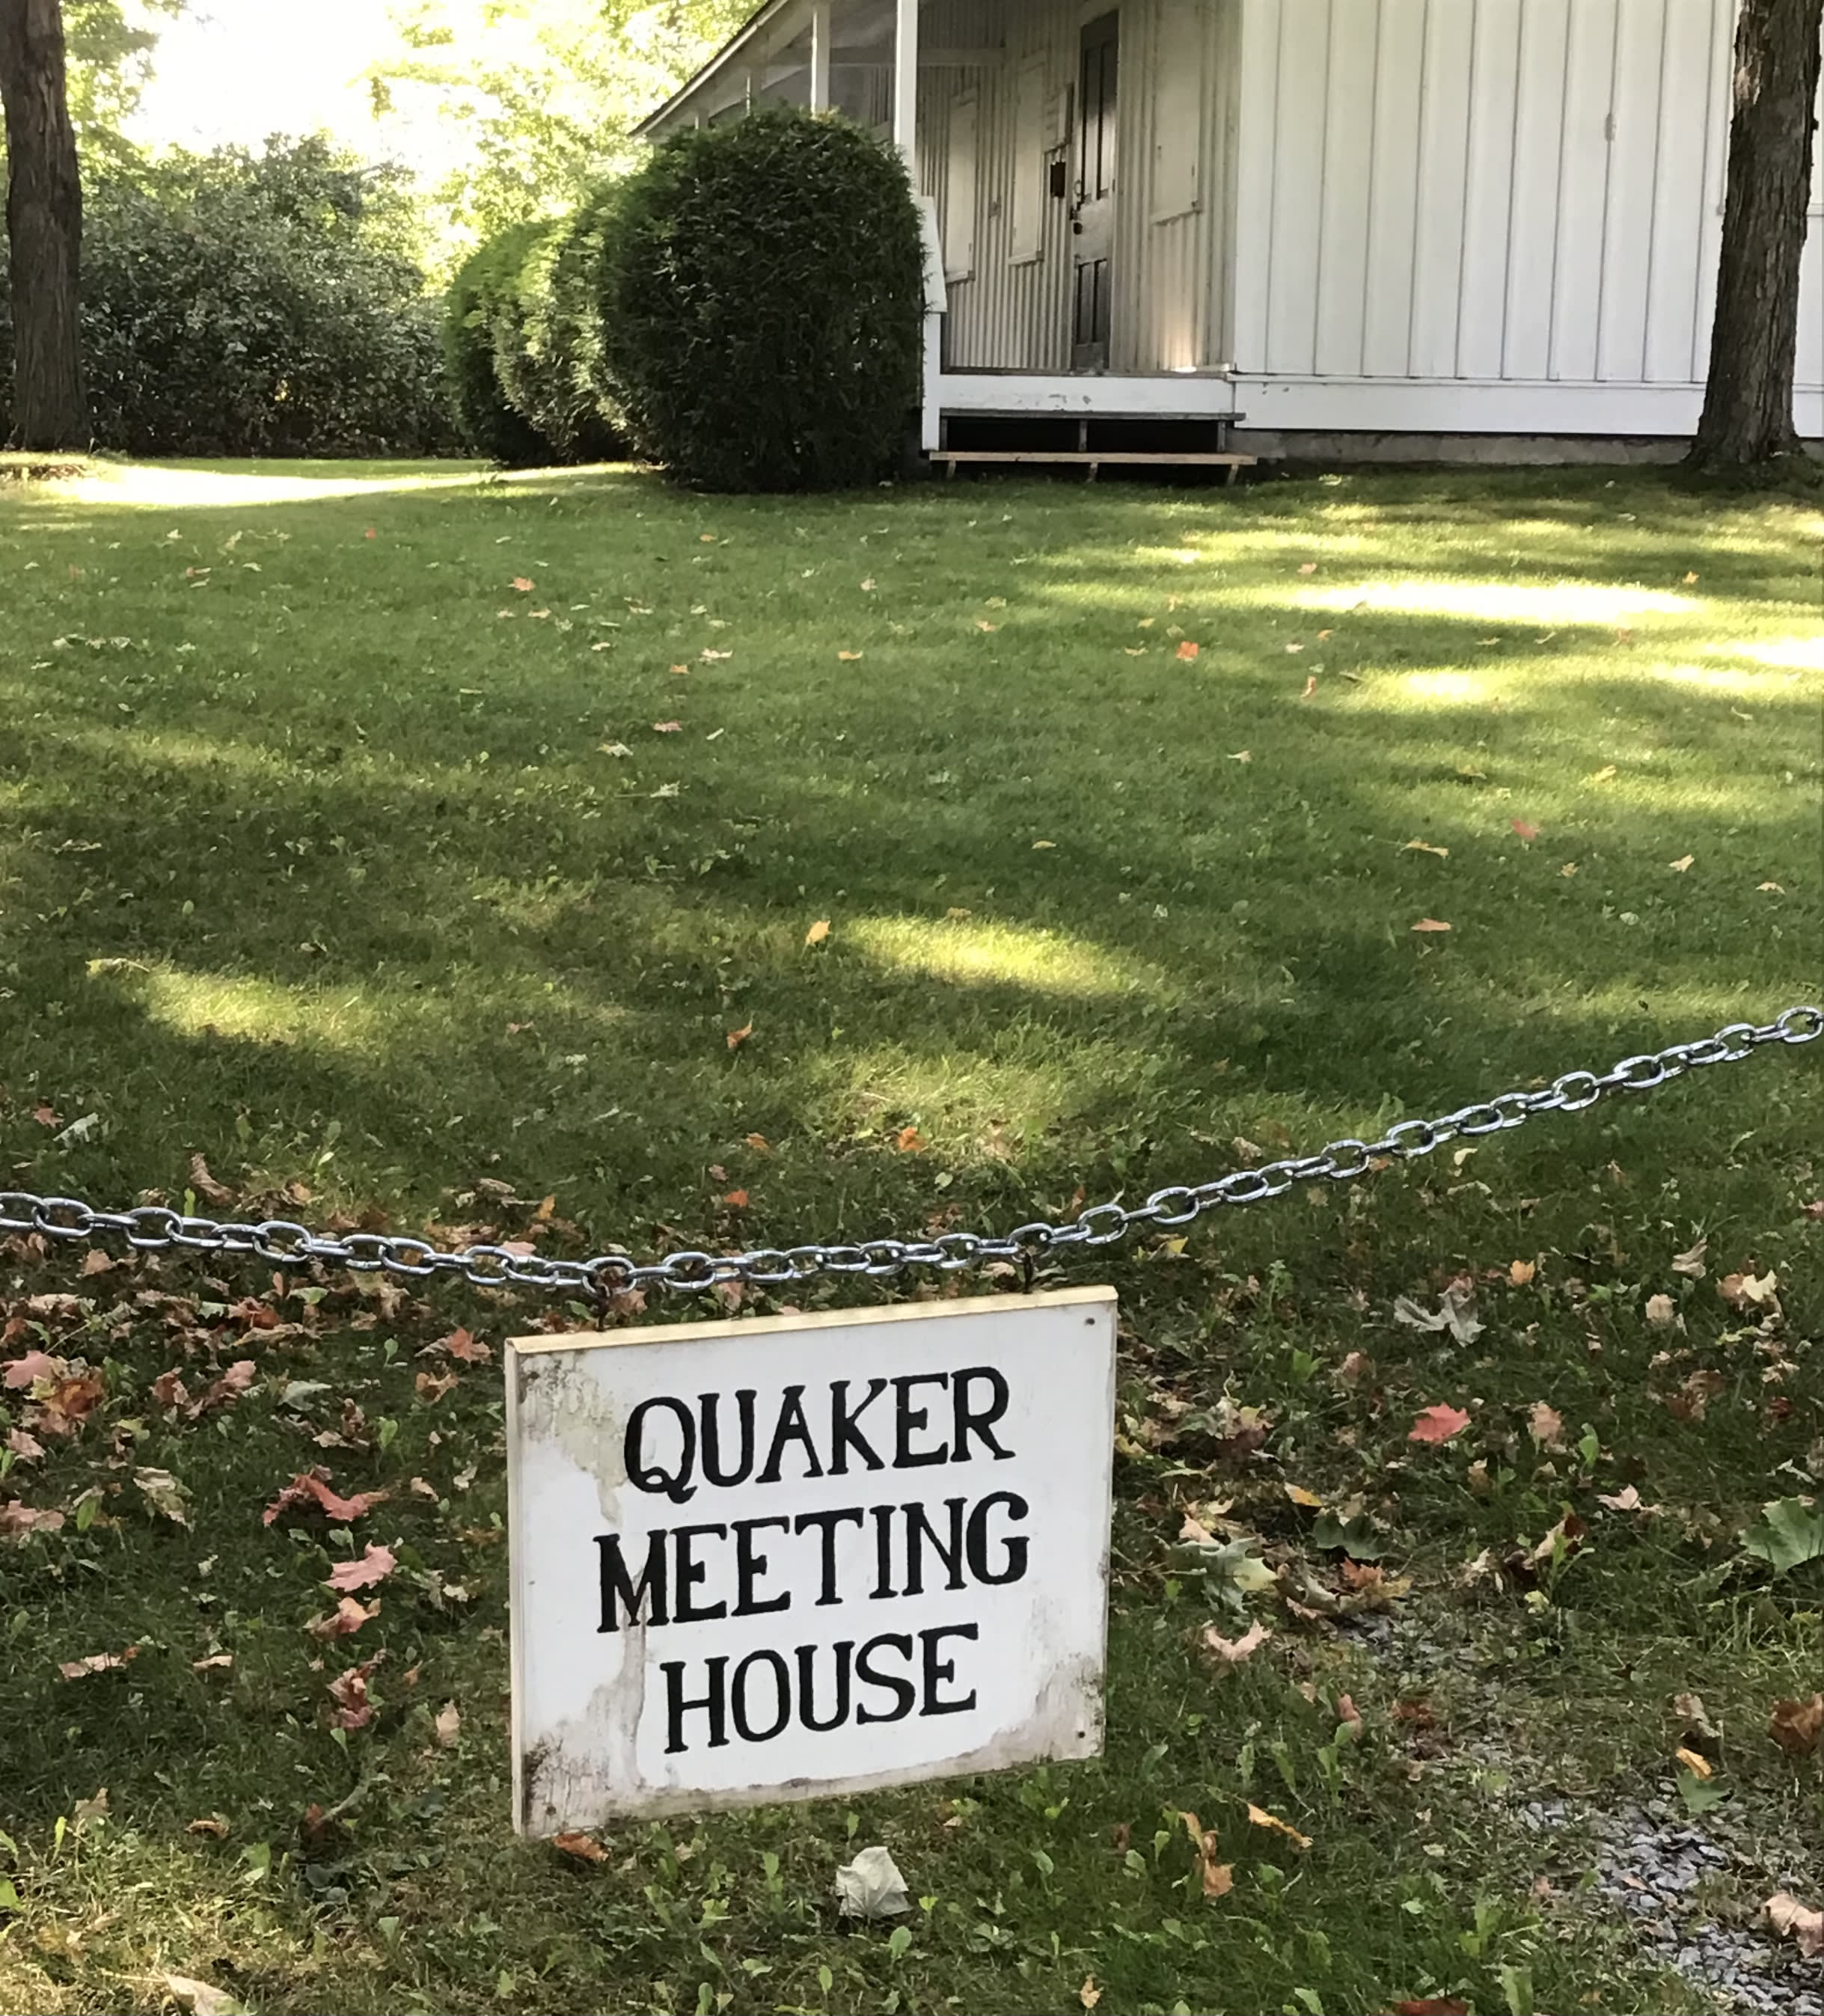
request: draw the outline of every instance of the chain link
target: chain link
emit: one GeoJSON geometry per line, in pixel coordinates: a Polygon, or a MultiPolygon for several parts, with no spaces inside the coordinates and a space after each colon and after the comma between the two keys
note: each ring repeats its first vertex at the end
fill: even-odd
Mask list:
{"type": "Polygon", "coordinates": [[[1451,1141],[1507,1131],[1546,1112],[1581,1112],[1611,1093],[1649,1093],[1692,1070],[1745,1059],[1767,1044],[1805,1045],[1824,1035],[1824,1008],[1801,1005],[1765,1024],[1733,1023],[1707,1037],[1621,1060],[1602,1075],[1573,1069],[1537,1089],[1511,1091],[1436,1118],[1397,1121],[1372,1143],[1346,1137],[1313,1155],[1278,1160],[1195,1185],[1163,1187],[1132,1208],[1114,1201],[1090,1206],[1065,1223],[1028,1222],[999,1237],[952,1230],[921,1241],[879,1237],[855,1244],[815,1244],[723,1255],[687,1250],[641,1265],[616,1250],[586,1261],[556,1259],[498,1244],[477,1244],[446,1252],[416,1237],[356,1232],[331,1239],[290,1220],[219,1222],[150,1204],[116,1212],[99,1211],[78,1199],[0,1189],[0,1233],[35,1233],[56,1240],[96,1245],[113,1237],[138,1251],[183,1251],[254,1256],[280,1267],[314,1263],[425,1280],[452,1274],[478,1287],[526,1289],[597,1304],[630,1291],[655,1289],[698,1294],[729,1282],[777,1287],[826,1275],[887,1280],[910,1268],[950,1273],[996,1262],[1026,1263],[1058,1248],[1112,1247],[1142,1226],[1175,1229],[1213,1209],[1264,1202],[1306,1181],[1354,1181],[1379,1165],[1426,1156],[1451,1141]]]}

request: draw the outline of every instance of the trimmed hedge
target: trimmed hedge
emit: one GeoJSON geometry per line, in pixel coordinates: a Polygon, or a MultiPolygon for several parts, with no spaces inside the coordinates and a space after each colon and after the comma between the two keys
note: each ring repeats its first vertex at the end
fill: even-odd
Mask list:
{"type": "Polygon", "coordinates": [[[518,359],[527,340],[521,296],[528,268],[558,228],[550,221],[511,225],[483,244],[459,270],[446,299],[443,333],[445,370],[452,419],[466,446],[508,466],[532,466],[555,459],[554,445],[508,390],[508,380],[523,384],[518,359]]]}
{"type": "Polygon", "coordinates": [[[899,154],[849,121],[770,108],[726,126],[683,131],[670,137],[622,187],[600,251],[600,327],[606,378],[620,395],[629,434],[641,451],[687,483],[724,491],[777,491],[848,487],[874,480],[894,465],[919,388],[924,258],[920,220],[899,154]]]}

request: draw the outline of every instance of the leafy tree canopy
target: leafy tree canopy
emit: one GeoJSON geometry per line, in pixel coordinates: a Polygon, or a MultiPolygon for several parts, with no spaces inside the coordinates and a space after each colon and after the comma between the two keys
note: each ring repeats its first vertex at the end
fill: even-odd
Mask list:
{"type": "Polygon", "coordinates": [[[631,128],[754,11],[749,0],[394,0],[397,50],[368,73],[377,114],[418,118],[428,111],[451,128],[460,146],[456,164],[430,189],[433,229],[448,247],[445,265],[513,221],[564,214],[605,176],[631,166],[638,153],[629,140],[631,128]]]}

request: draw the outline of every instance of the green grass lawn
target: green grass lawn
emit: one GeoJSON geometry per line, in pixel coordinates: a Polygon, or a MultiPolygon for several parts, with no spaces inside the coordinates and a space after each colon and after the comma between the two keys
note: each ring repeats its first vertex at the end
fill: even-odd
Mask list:
{"type": "MultiPolygon", "coordinates": [[[[0,1153],[26,1189],[599,1252],[993,1229],[1242,1165],[1822,998],[1820,518],[1815,504],[1710,501],[1603,472],[1328,477],[1225,491],[981,483],[831,499],[705,499],[613,471],[492,479],[446,466],[244,466],[100,471],[66,488],[0,486],[0,1153]]],[[[70,2013],[178,2007],[168,1975],[202,1978],[258,2011],[1375,2011],[1426,1996],[1487,2015],[1709,2009],[1589,1881],[1588,1822],[1629,1798],[1693,1808],[1734,1858],[1705,1894],[1717,1921],[1743,1926],[1824,1848],[1819,1763],[1769,1739],[1772,1704],[1824,1688],[1824,1564],[1773,1576],[1739,1537],[1764,1501],[1810,1498],[1824,1478],[1822,1046],[1788,1050],[1039,1273],[1119,1288],[1124,1342],[1108,1753],[1101,1761],[671,1826],[608,1826],[599,1864],[514,1841],[508,1811],[499,1345],[543,1319],[536,1303],[168,1258],[87,1273],[79,1253],[5,1248],[5,1352],[64,1360],[81,1422],[45,1413],[41,1385],[0,1395],[0,2008],[70,2013]],[[904,1939],[837,1924],[833,1868],[873,1841],[890,1845],[916,1900],[904,1939]],[[313,1636],[330,1564],[373,1539],[403,1563],[356,1637],[313,1636]],[[391,1492],[355,1529],[260,1519],[281,1484],[318,1461],[341,1490],[391,1492]],[[1394,1319],[1464,1276],[1483,1328],[1467,1343],[1394,1319]],[[381,1652],[367,1726],[333,1728],[330,1683],[381,1652]],[[1274,1636],[1232,1669],[1200,1648],[1254,1620],[1274,1636]],[[464,1323],[496,1363],[452,1365],[434,1346],[464,1323]],[[1471,1417],[1441,1446],[1408,1438],[1435,1404],[1471,1417]],[[1549,1798],[1571,1819],[1543,1845],[1522,1809],[1549,1798]],[[60,1664],[133,1648],[130,1664],[65,1679],[60,1664]],[[175,1479],[182,1525],[135,1479],[175,1479]],[[1179,1545],[1191,1515],[1227,1552],[1179,1545]]],[[[806,1308],[907,1291],[807,1287],[806,1308]]]]}

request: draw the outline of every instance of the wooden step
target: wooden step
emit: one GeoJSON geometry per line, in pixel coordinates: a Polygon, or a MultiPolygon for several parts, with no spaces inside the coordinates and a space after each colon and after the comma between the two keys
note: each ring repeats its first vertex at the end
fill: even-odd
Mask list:
{"type": "Polygon", "coordinates": [[[1256,466],[1257,457],[1231,452],[1148,452],[1116,449],[1040,450],[946,449],[935,452],[932,459],[946,463],[947,477],[954,478],[958,463],[1073,466],[1084,466],[1091,481],[1102,464],[1119,466],[1220,466],[1226,469],[1231,483],[1240,468],[1256,466]]]}

